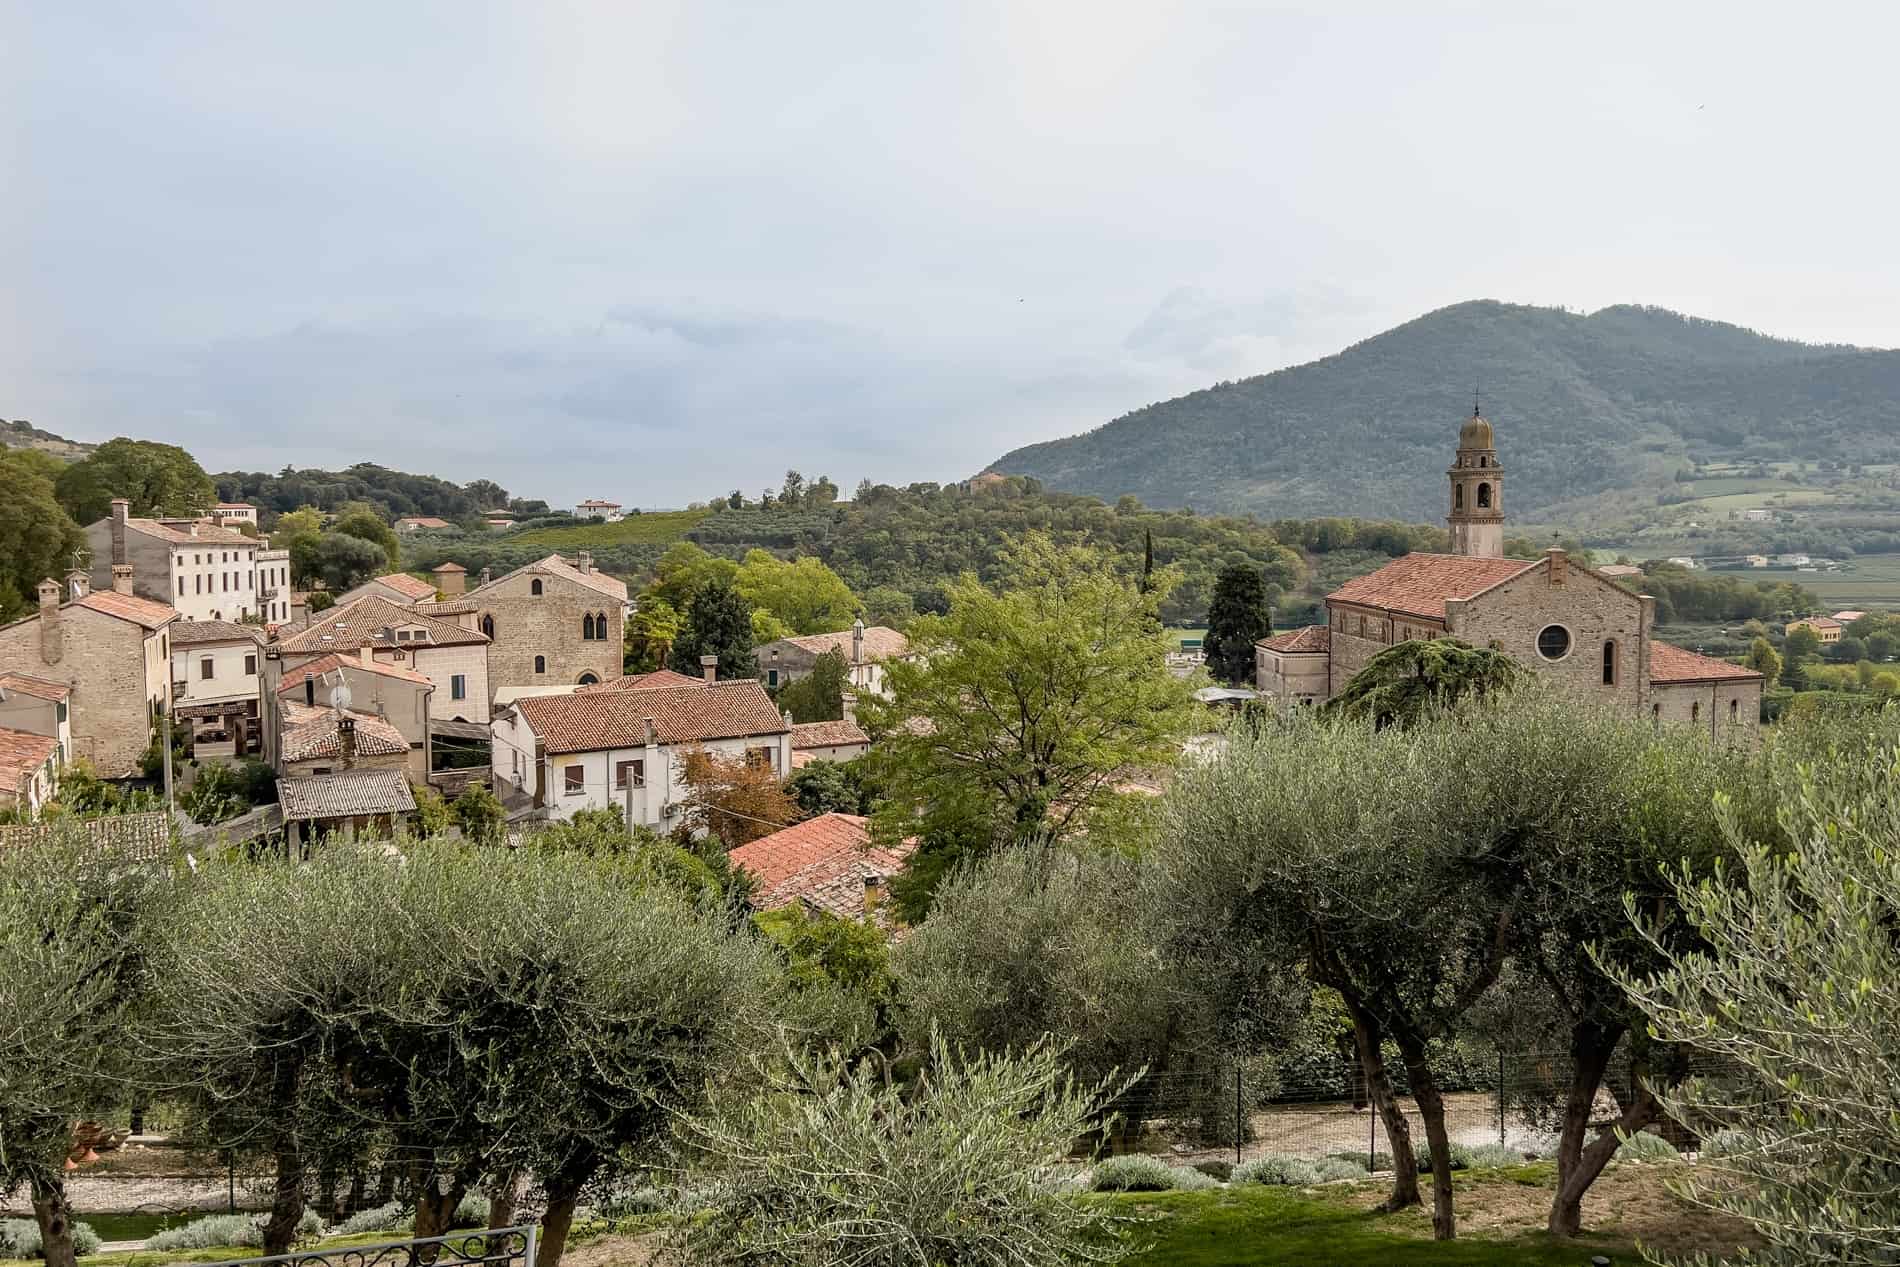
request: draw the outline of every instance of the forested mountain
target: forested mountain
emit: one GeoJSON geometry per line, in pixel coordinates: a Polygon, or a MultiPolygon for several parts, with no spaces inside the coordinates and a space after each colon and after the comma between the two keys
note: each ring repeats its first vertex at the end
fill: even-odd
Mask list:
{"type": "Polygon", "coordinates": [[[403,516],[431,516],[451,520],[472,519],[482,511],[509,505],[509,494],[493,481],[477,480],[464,487],[433,476],[405,473],[364,461],[340,471],[286,468],[275,475],[259,472],[223,472],[213,477],[222,500],[250,502],[266,513],[286,513],[306,506],[328,511],[348,503],[365,503],[391,519],[403,516]]]}
{"type": "Polygon", "coordinates": [[[1654,505],[1688,463],[1725,460],[1884,463],[1900,460],[1900,352],[1802,344],[1656,308],[1618,306],[1588,315],[1480,300],[1436,311],[1318,361],[1147,406],[1081,435],[1020,448],[996,461],[993,471],[1034,476],[1050,486],[1112,499],[1129,492],[1151,505],[1283,516],[1374,515],[1424,520],[1441,518],[1452,442],[1477,388],[1497,432],[1507,479],[1507,510],[1517,519],[1586,521],[1609,510],[1654,505]]]}

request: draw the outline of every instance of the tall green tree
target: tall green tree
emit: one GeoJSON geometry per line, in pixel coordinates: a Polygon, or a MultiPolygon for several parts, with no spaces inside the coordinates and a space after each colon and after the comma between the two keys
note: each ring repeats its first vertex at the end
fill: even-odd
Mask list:
{"type": "Polygon", "coordinates": [[[64,1172],[75,1120],[103,1117],[129,1106],[138,1076],[130,1054],[150,988],[143,936],[145,924],[159,919],[166,878],[147,867],[129,866],[76,834],[46,844],[0,850],[0,1030],[0,1196],[27,1190],[49,1267],[74,1267],[76,1256],[64,1172]]]}
{"type": "Polygon", "coordinates": [[[1765,689],[1773,688],[1779,681],[1783,665],[1782,658],[1765,637],[1758,636],[1752,642],[1743,664],[1763,674],[1765,681],[1765,689]]]}
{"type": "Polygon", "coordinates": [[[1189,689],[1165,667],[1166,642],[1156,613],[1172,575],[1159,573],[1155,592],[1146,594],[1109,559],[1086,547],[1059,548],[1045,536],[1031,534],[1011,550],[1003,589],[993,590],[968,574],[947,588],[948,614],[917,619],[908,634],[916,657],[886,665],[886,695],[860,701],[860,713],[881,742],[869,755],[887,793],[876,817],[879,831],[892,839],[921,836],[924,854],[983,848],[1000,840],[1030,834],[1068,835],[1116,798],[1115,779],[1131,768],[1171,764],[1194,711],[1189,689]]]}
{"type": "Polygon", "coordinates": [[[389,563],[382,547],[376,543],[347,533],[327,532],[316,540],[311,562],[314,572],[335,593],[342,593],[385,571],[389,563]]]}
{"type": "Polygon", "coordinates": [[[781,709],[791,712],[794,722],[805,723],[842,719],[843,714],[842,698],[848,677],[848,670],[842,651],[832,650],[817,657],[810,673],[781,687],[775,698],[781,709]]]}
{"type": "Polygon", "coordinates": [[[1208,626],[1203,645],[1208,670],[1216,680],[1232,685],[1249,685],[1255,680],[1255,644],[1272,633],[1270,600],[1261,571],[1251,564],[1235,564],[1222,569],[1217,578],[1208,613],[1208,626]]]}
{"type": "Polygon", "coordinates": [[[1687,1044],[1711,1060],[1714,1069],[1662,1095],[1668,1112],[1704,1138],[1703,1160],[1680,1190],[1691,1202],[1745,1219],[1762,1243],[1749,1260],[1780,1264],[1882,1264],[1900,1255],[1900,1111],[1892,1062],[1900,1043],[1900,942],[1900,751],[1889,742],[1871,753],[1835,752],[1835,761],[1779,761],[1780,820],[1775,831],[1758,833],[1723,806],[1723,829],[1740,862],[1711,874],[1686,865],[1671,872],[1676,898],[1699,941],[1686,946],[1667,934],[1634,897],[1626,902],[1626,918],[1649,937],[1657,969],[1605,956],[1659,1038],[1687,1044]]]}
{"type": "Polygon", "coordinates": [[[186,451],[178,446],[119,437],[100,445],[92,454],[62,471],[56,485],[60,502],[76,522],[84,526],[109,515],[112,498],[128,497],[132,516],[194,516],[206,512],[217,500],[216,488],[208,475],[186,451]]]}
{"type": "Polygon", "coordinates": [[[350,535],[372,542],[382,550],[387,562],[387,567],[393,569],[400,566],[401,550],[399,541],[391,525],[370,506],[358,502],[344,506],[330,527],[332,532],[350,535]]]}
{"type": "Polygon", "coordinates": [[[737,572],[734,585],[752,607],[770,613],[793,633],[801,635],[841,631],[849,627],[860,604],[848,586],[820,560],[810,556],[787,562],[761,549],[748,552],[737,572]]]}
{"type": "Polygon", "coordinates": [[[36,601],[37,584],[49,576],[63,583],[66,572],[76,565],[86,542],[82,532],[58,501],[48,459],[32,450],[0,450],[0,624],[24,616],[36,601]]]}
{"type": "Polygon", "coordinates": [[[752,608],[731,583],[713,575],[694,592],[687,607],[685,625],[672,648],[671,667],[678,672],[696,677],[701,673],[700,658],[705,655],[718,656],[718,677],[726,681],[758,677],[758,665],[753,649],[752,608]]]}

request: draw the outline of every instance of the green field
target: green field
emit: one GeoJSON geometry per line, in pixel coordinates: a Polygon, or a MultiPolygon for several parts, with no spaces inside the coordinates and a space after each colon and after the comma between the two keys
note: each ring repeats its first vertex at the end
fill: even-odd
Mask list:
{"type": "Polygon", "coordinates": [[[669,545],[680,540],[710,512],[703,510],[656,511],[631,516],[616,523],[589,524],[573,527],[535,529],[505,538],[509,542],[557,549],[596,548],[630,545],[669,545]]]}
{"type": "Polygon", "coordinates": [[[1851,608],[1867,609],[1900,607],[1900,554],[1869,554],[1857,556],[1838,573],[1796,573],[1793,578],[1799,584],[1813,591],[1823,599],[1823,605],[1832,610],[1851,608]]]}

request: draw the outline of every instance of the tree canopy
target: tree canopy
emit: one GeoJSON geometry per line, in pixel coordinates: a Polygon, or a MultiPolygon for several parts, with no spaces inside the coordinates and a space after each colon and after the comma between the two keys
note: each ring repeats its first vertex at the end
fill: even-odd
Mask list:
{"type": "Polygon", "coordinates": [[[131,516],[183,517],[205,514],[218,499],[213,482],[189,453],[178,446],[119,437],[100,445],[91,455],[63,469],[56,482],[59,500],[77,524],[86,525],[108,516],[112,498],[129,498],[131,516]]]}
{"type": "Polygon", "coordinates": [[[36,602],[37,584],[48,576],[63,583],[67,571],[78,564],[86,538],[56,497],[54,479],[58,463],[35,450],[0,450],[0,624],[27,614],[36,602]]]}
{"type": "Polygon", "coordinates": [[[1208,610],[1207,629],[1203,644],[1208,671],[1219,681],[1232,685],[1251,685],[1255,677],[1255,644],[1273,632],[1268,590],[1260,570],[1244,563],[1224,567],[1218,576],[1208,610]]]}

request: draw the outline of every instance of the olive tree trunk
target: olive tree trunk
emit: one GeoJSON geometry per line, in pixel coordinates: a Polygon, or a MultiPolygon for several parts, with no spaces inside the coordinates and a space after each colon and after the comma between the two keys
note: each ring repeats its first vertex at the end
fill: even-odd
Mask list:
{"type": "Polygon", "coordinates": [[[1353,1027],[1353,1033],[1369,1097],[1385,1126],[1394,1169],[1393,1192],[1379,1208],[1383,1212],[1392,1212],[1421,1203],[1417,1168],[1408,1124],[1396,1098],[1382,1052],[1383,1032],[1378,1023],[1342,991],[1353,1027]]]}
{"type": "Polygon", "coordinates": [[[263,1248],[266,1257],[287,1253],[294,1244],[297,1225],[304,1211],[305,1161],[297,1128],[296,1104],[301,1086],[302,1058],[300,1054],[287,1053],[279,1057],[272,1083],[271,1102],[278,1115],[279,1126],[273,1144],[275,1171],[271,1209],[263,1230],[263,1248]]]}
{"type": "Polygon", "coordinates": [[[1424,1126],[1431,1155],[1434,1198],[1432,1219],[1434,1240],[1450,1240],[1455,1238],[1456,1226],[1449,1140],[1445,1124],[1445,1107],[1443,1098],[1425,1058],[1424,1043],[1417,1035],[1403,1032],[1395,1035],[1403,1057],[1409,1082],[1424,1126]]]}
{"type": "Polygon", "coordinates": [[[1594,1103],[1622,1029],[1581,1028],[1573,1034],[1573,1073],[1566,1092],[1557,1151],[1557,1184],[1546,1228],[1552,1235],[1575,1236],[1581,1232],[1581,1200],[1620,1146],[1619,1133],[1634,1134],[1656,1119],[1661,1107],[1646,1086],[1639,1085],[1629,1103],[1621,1105],[1617,1121],[1585,1143],[1594,1103]]]}
{"type": "Polygon", "coordinates": [[[31,1184],[31,1203],[41,1238],[43,1256],[47,1267],[76,1267],[76,1254],[72,1229],[72,1213],[62,1179],[54,1176],[49,1178],[34,1178],[31,1184]]]}

